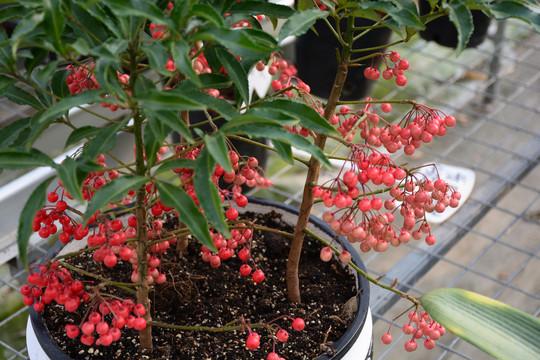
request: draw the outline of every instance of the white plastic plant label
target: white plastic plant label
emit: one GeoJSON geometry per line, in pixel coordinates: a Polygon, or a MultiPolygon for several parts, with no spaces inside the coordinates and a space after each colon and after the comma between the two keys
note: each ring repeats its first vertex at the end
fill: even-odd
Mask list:
{"type": "Polygon", "coordinates": [[[436,166],[427,166],[420,169],[419,172],[420,172],[433,181],[440,177],[446,181],[451,186],[457,189],[461,194],[461,198],[458,207],[455,208],[447,207],[445,211],[441,213],[434,212],[430,213],[426,213],[426,218],[429,223],[435,224],[439,224],[445,221],[458,211],[458,210],[465,202],[471,194],[475,183],[475,172],[469,169],[445,164],[436,164],[436,166]]]}

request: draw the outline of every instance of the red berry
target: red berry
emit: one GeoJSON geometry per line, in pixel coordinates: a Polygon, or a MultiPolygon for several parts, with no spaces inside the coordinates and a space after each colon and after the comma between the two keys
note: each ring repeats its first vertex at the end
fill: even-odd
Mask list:
{"type": "Polygon", "coordinates": [[[281,342],[287,342],[289,337],[289,335],[287,331],[283,329],[279,329],[276,334],[276,338],[281,342]]]}
{"type": "Polygon", "coordinates": [[[116,255],[112,254],[108,254],[110,255],[105,256],[103,262],[105,266],[111,268],[117,265],[117,259],[116,255]]]}
{"type": "Polygon", "coordinates": [[[387,332],[388,333],[383,334],[381,338],[381,342],[386,345],[390,344],[392,341],[392,336],[391,334],[387,332]]]}
{"type": "Polygon", "coordinates": [[[246,262],[249,260],[250,256],[250,252],[248,248],[242,248],[238,253],[238,258],[244,262],[246,262]]]}
{"type": "Polygon", "coordinates": [[[248,336],[246,340],[246,347],[250,350],[256,350],[260,345],[260,335],[254,332],[251,332],[248,336]]]}
{"type": "Polygon", "coordinates": [[[47,197],[48,201],[53,203],[57,201],[58,199],[59,198],[57,193],[55,192],[50,192],[47,197]]]}
{"type": "Polygon", "coordinates": [[[81,343],[87,346],[91,346],[94,342],[94,337],[90,335],[82,335],[80,339],[81,343]]]}
{"type": "Polygon", "coordinates": [[[146,320],[144,318],[140,317],[136,318],[135,318],[133,322],[133,328],[136,330],[140,331],[146,328],[147,324],[146,320]]]}
{"type": "Polygon", "coordinates": [[[144,316],[146,314],[146,310],[143,304],[136,304],[134,309],[133,312],[138,316],[144,316]]]}
{"type": "Polygon", "coordinates": [[[84,322],[81,327],[81,330],[83,334],[87,335],[91,335],[93,334],[95,329],[95,325],[92,323],[88,322],[84,322]]]}
{"type": "Polygon", "coordinates": [[[412,339],[408,341],[404,344],[404,347],[407,352],[412,352],[416,350],[417,348],[417,343],[413,340],[412,339]]]}
{"type": "Polygon", "coordinates": [[[274,352],[272,352],[267,355],[266,360],[280,360],[280,358],[278,354],[274,352]]]}
{"type": "Polygon", "coordinates": [[[113,338],[111,334],[107,333],[102,335],[98,338],[99,344],[103,346],[109,346],[112,344],[113,340],[113,338]]]}
{"type": "Polygon", "coordinates": [[[101,335],[103,335],[109,332],[109,327],[108,323],[104,322],[99,322],[96,326],[96,332],[101,335]]]}
{"type": "Polygon", "coordinates": [[[297,331],[301,331],[304,330],[305,326],[305,323],[303,319],[298,317],[294,319],[292,323],[292,328],[297,331]]]}
{"type": "Polygon", "coordinates": [[[77,338],[79,335],[80,331],[78,326],[71,324],[67,324],[65,327],[65,331],[68,338],[73,339],[77,338]]]}
{"type": "Polygon", "coordinates": [[[67,203],[64,201],[58,201],[55,207],[57,211],[62,212],[66,210],[67,208],[67,203]]]}
{"type": "Polygon", "coordinates": [[[250,275],[252,270],[251,266],[250,266],[247,264],[242,264],[240,268],[240,274],[242,277],[246,277],[250,275]]]}
{"type": "Polygon", "coordinates": [[[433,349],[435,346],[435,341],[434,341],[431,339],[425,339],[424,343],[424,347],[429,350],[433,349]]]}
{"type": "Polygon", "coordinates": [[[80,303],[78,299],[74,298],[69,298],[64,304],[66,311],[71,312],[75,312],[79,306],[80,303]]]}
{"type": "Polygon", "coordinates": [[[332,259],[333,253],[332,249],[329,247],[323,247],[320,252],[320,257],[323,262],[328,262],[332,259]]]}
{"type": "Polygon", "coordinates": [[[401,86],[405,86],[407,84],[407,80],[406,76],[402,75],[398,75],[396,78],[395,83],[396,81],[396,85],[401,86]]]}
{"type": "Polygon", "coordinates": [[[392,105],[389,103],[385,103],[381,104],[381,110],[386,113],[388,113],[392,111],[392,105]]]}
{"type": "Polygon", "coordinates": [[[256,284],[260,283],[265,280],[265,275],[263,271],[259,269],[258,269],[254,271],[252,275],[252,279],[256,284]]]}
{"type": "Polygon", "coordinates": [[[225,214],[227,218],[227,219],[232,221],[237,219],[238,217],[238,212],[235,208],[231,207],[229,207],[226,212],[225,214]]]}

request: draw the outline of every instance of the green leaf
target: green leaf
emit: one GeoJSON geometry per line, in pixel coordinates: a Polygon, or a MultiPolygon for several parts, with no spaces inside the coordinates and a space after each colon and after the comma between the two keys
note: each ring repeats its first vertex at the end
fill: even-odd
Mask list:
{"type": "Polygon", "coordinates": [[[60,54],[64,54],[64,47],[62,39],[62,34],[64,29],[65,23],[65,16],[62,11],[61,5],[61,1],[57,0],[45,0],[43,2],[45,13],[44,23],[45,27],[44,27],[47,34],[53,41],[55,48],[60,54]]]}
{"type": "Polygon", "coordinates": [[[181,39],[175,42],[171,42],[170,47],[170,51],[177,67],[184,76],[198,86],[200,86],[201,82],[198,76],[193,69],[192,63],[189,55],[191,48],[185,40],[181,39]]]}
{"type": "Polygon", "coordinates": [[[43,104],[38,100],[36,96],[21,88],[15,85],[11,85],[6,88],[2,91],[2,95],[7,97],[8,99],[17,104],[24,105],[28,105],[35,109],[39,110],[44,108],[43,104]]]}
{"type": "Polygon", "coordinates": [[[0,169],[15,169],[39,167],[44,166],[55,167],[56,165],[51,158],[37,149],[24,150],[12,149],[9,148],[5,149],[0,149],[0,169]]]}
{"type": "Polygon", "coordinates": [[[166,76],[170,76],[171,72],[167,71],[165,68],[169,56],[164,46],[159,42],[152,42],[142,46],[142,50],[146,55],[148,59],[151,68],[155,71],[161,74],[166,76]]]}
{"type": "Polygon", "coordinates": [[[157,185],[161,199],[165,205],[173,207],[179,212],[179,220],[185,224],[196,239],[204,245],[213,251],[217,251],[210,235],[207,221],[195,204],[192,198],[180,187],[166,182],[158,181],[157,185]]]}
{"type": "Polygon", "coordinates": [[[223,214],[222,203],[218,190],[215,184],[212,180],[215,165],[215,161],[209,154],[206,148],[203,149],[197,159],[197,165],[194,172],[195,173],[194,180],[196,194],[205,215],[211,224],[213,224],[215,228],[227,238],[231,236],[223,214]]]}
{"type": "MultiPolygon", "coordinates": [[[[327,166],[330,166],[330,162],[320,148],[316,146],[305,138],[301,136],[291,133],[279,125],[265,124],[259,124],[255,123],[251,124],[234,124],[232,127],[230,122],[221,128],[220,130],[226,134],[242,134],[254,137],[266,138],[273,141],[276,140],[295,147],[302,150],[306,151],[314,156],[319,161],[327,166]]],[[[284,161],[289,161],[286,157],[284,161]]]]}
{"type": "Polygon", "coordinates": [[[202,92],[198,89],[191,83],[185,80],[181,85],[177,87],[177,90],[182,92],[186,97],[192,101],[203,105],[207,109],[219,113],[224,119],[228,120],[232,118],[238,114],[235,108],[225,100],[213,97],[207,94],[202,92]]]}
{"type": "Polygon", "coordinates": [[[220,28],[210,28],[198,32],[194,37],[195,40],[203,40],[216,42],[229,49],[234,53],[246,58],[263,57],[273,52],[276,48],[275,40],[271,44],[268,38],[269,35],[259,31],[247,29],[235,29],[235,30],[220,28]]]}
{"type": "Polygon", "coordinates": [[[96,91],[88,91],[81,94],[64,98],[49,108],[40,115],[33,124],[35,126],[40,126],[47,125],[62,115],[67,111],[71,109],[82,105],[102,101],[106,101],[100,96],[100,92],[96,91]]]}
{"type": "Polygon", "coordinates": [[[235,85],[240,95],[246,104],[249,102],[249,89],[247,75],[246,71],[234,56],[224,48],[217,48],[216,53],[218,58],[226,70],[229,76],[235,85]]]}
{"type": "Polygon", "coordinates": [[[89,160],[93,160],[100,154],[108,151],[112,149],[116,142],[117,133],[123,128],[128,121],[127,117],[123,119],[123,120],[109,126],[102,128],[98,131],[93,139],[87,143],[84,149],[83,153],[83,157],[89,160]]]}
{"type": "Polygon", "coordinates": [[[208,4],[195,4],[192,8],[192,15],[197,16],[206,20],[210,22],[216,26],[220,28],[225,27],[225,23],[223,18],[220,14],[215,8],[208,4]]]}
{"type": "Polygon", "coordinates": [[[157,158],[157,153],[162,145],[164,140],[167,135],[167,131],[165,131],[169,128],[165,126],[160,122],[154,119],[150,119],[145,126],[144,135],[145,152],[147,165],[149,167],[153,166],[157,158]]]}
{"type": "Polygon", "coordinates": [[[75,130],[69,135],[64,147],[67,148],[80,142],[85,139],[89,139],[95,136],[95,135],[102,129],[97,127],[91,126],[83,126],[75,130]]]}
{"type": "Polygon", "coordinates": [[[298,12],[291,16],[281,29],[279,35],[279,42],[289,36],[298,36],[303,34],[306,32],[314,25],[315,21],[328,15],[328,13],[317,9],[309,9],[304,11],[298,12]]]}
{"type": "Polygon", "coordinates": [[[212,135],[205,135],[204,140],[206,148],[213,159],[219,164],[223,167],[226,172],[232,172],[233,170],[228,154],[228,150],[225,137],[222,132],[219,131],[212,135]]]}
{"type": "Polygon", "coordinates": [[[527,6],[526,4],[519,1],[500,1],[486,2],[485,5],[497,20],[505,19],[510,17],[517,18],[526,22],[533,26],[536,31],[540,33],[540,13],[536,7],[536,11],[527,6]]]}
{"type": "Polygon", "coordinates": [[[0,129],[0,148],[4,148],[7,147],[12,146],[15,141],[23,131],[29,127],[30,122],[31,118],[24,118],[15,121],[12,123],[0,129]]]}
{"type": "Polygon", "coordinates": [[[37,212],[44,206],[46,194],[49,184],[55,177],[49,177],[37,186],[31,194],[26,202],[20,215],[17,236],[17,241],[19,257],[22,264],[26,267],[28,264],[27,252],[28,248],[29,240],[33,230],[31,224],[37,212]]]}
{"type": "Polygon", "coordinates": [[[219,89],[228,88],[232,86],[232,81],[224,75],[211,73],[213,74],[200,74],[199,78],[202,88],[210,88],[219,89]]]}
{"type": "Polygon", "coordinates": [[[540,319],[500,302],[476,293],[461,289],[451,288],[437,289],[427,293],[421,299],[422,305],[430,316],[454,334],[476,346],[497,359],[516,360],[538,359],[540,352],[540,319]]]}
{"type": "Polygon", "coordinates": [[[109,0],[104,2],[118,17],[127,17],[131,16],[140,17],[151,20],[153,22],[168,25],[173,25],[164,15],[163,11],[156,6],[154,1],[138,0],[109,0]]]}
{"type": "Polygon", "coordinates": [[[292,117],[299,120],[299,123],[304,127],[319,133],[327,135],[338,135],[338,134],[334,127],[323,117],[311,107],[303,103],[286,99],[278,99],[271,101],[266,101],[257,106],[258,108],[262,108],[274,111],[279,111],[292,117]]]}
{"type": "Polygon", "coordinates": [[[197,163],[193,160],[185,159],[169,159],[160,163],[156,170],[155,171],[155,175],[160,174],[166,171],[182,168],[194,169],[197,163]]]}
{"type": "Polygon", "coordinates": [[[463,3],[459,2],[454,2],[447,4],[449,11],[449,20],[453,23],[457,30],[458,36],[458,45],[456,50],[459,53],[464,50],[473,32],[474,28],[473,20],[472,15],[470,11],[463,3]]]}
{"type": "Polygon", "coordinates": [[[291,7],[275,4],[267,2],[253,1],[242,1],[234,4],[231,8],[231,13],[235,14],[243,14],[253,16],[257,15],[262,14],[273,17],[284,18],[288,18],[296,12],[291,7]]]}
{"type": "Polygon", "coordinates": [[[167,110],[176,110],[180,111],[193,110],[202,110],[206,109],[206,105],[193,100],[192,96],[183,92],[178,87],[173,90],[165,91],[152,90],[144,94],[138,95],[137,98],[142,104],[145,109],[160,110],[166,109],[167,110]]]}
{"type": "Polygon", "coordinates": [[[71,195],[77,199],[81,201],[83,200],[82,196],[81,187],[82,180],[84,176],[79,168],[77,161],[69,157],[67,157],[57,169],[57,172],[64,186],[71,195]]]}
{"type": "Polygon", "coordinates": [[[137,176],[123,176],[114,180],[97,191],[89,203],[85,215],[86,220],[99,210],[103,208],[108,204],[122,199],[129,190],[136,189],[145,184],[149,180],[145,177],[137,176]]]}
{"type": "Polygon", "coordinates": [[[193,143],[194,141],[190,131],[187,125],[186,125],[177,111],[166,111],[168,110],[156,111],[146,110],[145,112],[150,121],[155,121],[161,123],[165,125],[174,131],[178,132],[187,142],[193,143]]]}
{"type": "Polygon", "coordinates": [[[272,143],[278,155],[288,163],[292,165],[293,163],[294,165],[294,160],[291,146],[288,144],[281,141],[274,140],[272,143]]]}

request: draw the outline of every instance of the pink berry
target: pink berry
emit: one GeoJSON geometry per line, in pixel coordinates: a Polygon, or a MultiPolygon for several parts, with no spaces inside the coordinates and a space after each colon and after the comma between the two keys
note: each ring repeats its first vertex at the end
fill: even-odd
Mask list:
{"type": "Polygon", "coordinates": [[[265,275],[263,271],[259,269],[258,269],[254,271],[252,275],[252,280],[257,284],[263,282],[265,279],[265,275]]]}
{"type": "Polygon", "coordinates": [[[412,352],[416,350],[417,348],[417,343],[413,340],[412,339],[408,341],[404,344],[404,347],[407,352],[412,352]]]}
{"type": "Polygon", "coordinates": [[[386,113],[388,113],[392,111],[392,105],[389,103],[385,103],[381,104],[381,110],[386,113]]]}
{"type": "Polygon", "coordinates": [[[68,338],[73,339],[77,338],[79,335],[80,331],[78,326],[71,324],[69,324],[65,326],[65,328],[66,334],[68,338]]]}
{"type": "Polygon", "coordinates": [[[272,352],[267,355],[266,360],[279,360],[280,358],[278,354],[274,352],[272,352]]]}
{"type": "Polygon", "coordinates": [[[287,331],[283,329],[279,329],[276,334],[276,338],[277,338],[279,342],[287,342],[289,337],[289,335],[287,331]]]}
{"type": "Polygon", "coordinates": [[[231,207],[229,207],[225,213],[227,219],[232,221],[237,219],[239,214],[238,215],[238,211],[235,208],[231,207]]]}
{"type": "Polygon", "coordinates": [[[383,334],[381,338],[381,342],[386,345],[390,344],[392,341],[392,335],[388,332],[384,334],[383,334]]]}
{"type": "Polygon", "coordinates": [[[344,250],[340,253],[339,257],[340,261],[344,264],[347,265],[351,260],[351,253],[345,250],[344,250]]]}
{"type": "Polygon", "coordinates": [[[255,350],[259,348],[260,344],[260,335],[254,332],[251,332],[248,336],[246,340],[246,347],[250,350],[255,350]]]}
{"type": "Polygon", "coordinates": [[[292,328],[297,331],[301,331],[304,330],[305,327],[305,323],[303,319],[298,317],[294,319],[292,323],[292,328]]]}
{"type": "Polygon", "coordinates": [[[323,247],[320,252],[320,257],[323,262],[328,262],[332,259],[333,253],[332,249],[329,247],[323,247]]]}
{"type": "Polygon", "coordinates": [[[246,277],[250,275],[252,271],[252,270],[251,266],[247,264],[244,264],[240,266],[240,274],[242,277],[246,277]]]}

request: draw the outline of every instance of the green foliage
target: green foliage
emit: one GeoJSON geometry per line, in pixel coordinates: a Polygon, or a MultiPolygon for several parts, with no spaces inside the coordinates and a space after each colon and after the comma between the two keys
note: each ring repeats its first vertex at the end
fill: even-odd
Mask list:
{"type": "Polygon", "coordinates": [[[429,312],[430,316],[454,334],[476,346],[495,358],[509,360],[517,359],[528,360],[537,359],[540,352],[540,319],[500,302],[473,292],[452,288],[437,289],[427,293],[421,298],[422,306],[429,312]]]}
{"type": "Polygon", "coordinates": [[[473,19],[470,10],[466,7],[464,3],[458,2],[453,2],[448,4],[449,18],[457,29],[458,37],[458,42],[457,53],[461,52],[466,46],[473,32],[474,28],[473,19]]]}

